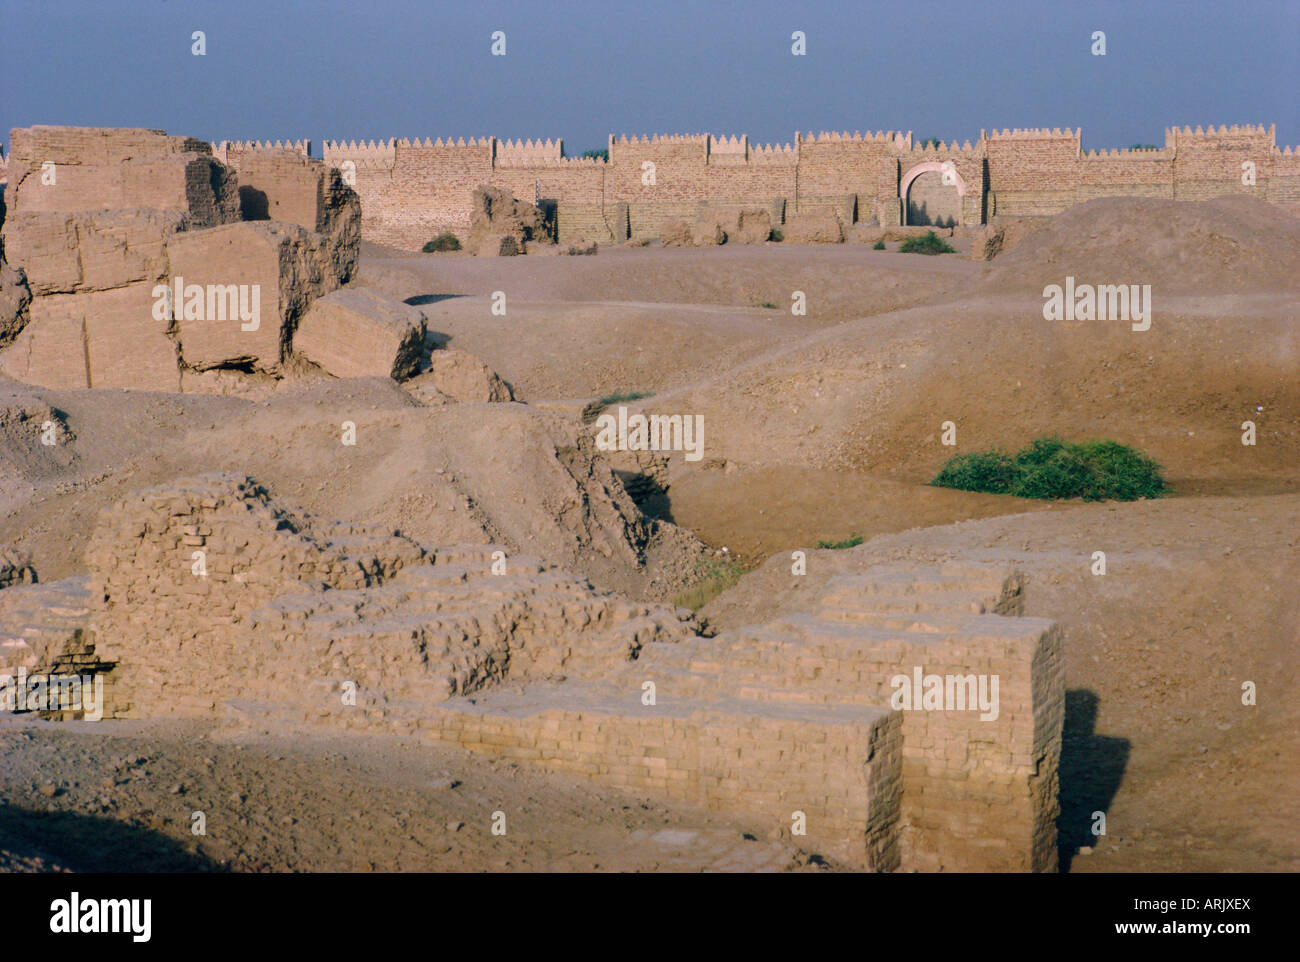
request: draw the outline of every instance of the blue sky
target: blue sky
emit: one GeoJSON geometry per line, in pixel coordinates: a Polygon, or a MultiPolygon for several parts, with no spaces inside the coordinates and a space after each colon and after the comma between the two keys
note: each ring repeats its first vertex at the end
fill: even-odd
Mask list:
{"type": "Polygon", "coordinates": [[[37,123],[158,127],[207,139],[311,139],[318,155],[322,139],[446,136],[563,137],[568,154],[605,145],[608,133],[749,133],[752,142],[789,142],[795,130],[900,129],[943,139],[975,139],[982,127],[1082,127],[1085,148],[1163,144],[1164,126],[1276,122],[1278,143],[1300,145],[1300,0],[1176,0],[996,2],[992,0],[678,3],[569,0],[447,3],[412,0],[1,0],[0,36],[0,140],[7,144],[9,128],[37,123]],[[491,56],[491,33],[506,33],[506,57],[491,56]],[[191,55],[191,33],[206,33],[207,56],[191,55]],[[1094,30],[1106,32],[1107,55],[1090,54],[1094,30]],[[793,31],[806,33],[807,56],[791,55],[793,31]]]}

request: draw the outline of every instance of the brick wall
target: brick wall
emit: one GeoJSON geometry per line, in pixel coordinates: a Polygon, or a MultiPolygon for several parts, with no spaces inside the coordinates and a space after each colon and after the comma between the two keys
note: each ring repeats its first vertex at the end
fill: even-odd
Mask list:
{"type": "Polygon", "coordinates": [[[1045,217],[1097,196],[1137,196],[1195,200],[1246,192],[1300,213],[1300,157],[1290,148],[1278,149],[1273,126],[1167,129],[1164,147],[1152,150],[1083,151],[1080,129],[1031,129],[982,132],[978,142],[921,147],[907,132],[797,134],[789,145],[753,145],[745,135],[610,136],[608,161],[564,158],[562,141],[444,141],[326,142],[325,159],[332,167],[351,161],[363,207],[363,231],[368,239],[412,250],[446,229],[466,239],[472,189],[485,183],[505,188],[523,201],[538,196],[556,201],[561,241],[621,239],[620,223],[636,238],[655,237],[670,220],[693,220],[705,207],[774,207],[792,214],[833,214],[845,222],[878,220],[882,227],[899,226],[907,210],[901,186],[918,192],[915,199],[964,225],[978,225],[993,217],[1045,217]],[[919,165],[951,163],[965,188],[962,195],[934,176],[909,176],[919,165]],[[1243,162],[1256,165],[1255,186],[1241,184],[1243,162]],[[654,163],[654,185],[643,183],[646,162],[654,163]]]}
{"type": "MultiPolygon", "coordinates": [[[[806,822],[806,846],[872,870],[1052,871],[1056,859],[1057,776],[1064,695],[1059,631],[1050,621],[1020,617],[1022,578],[983,565],[885,565],[831,581],[817,611],[708,637],[685,611],[621,599],[533,559],[511,557],[508,574],[491,573],[495,545],[421,546],[396,534],[307,517],[279,506],[264,487],[239,475],[209,475],[135,493],[100,514],[85,553],[89,581],[46,588],[69,596],[62,608],[85,611],[33,650],[17,652],[23,664],[107,673],[108,717],[225,717],[306,729],[337,728],[411,733],[728,813],[763,833],[806,822]],[[978,706],[891,705],[892,678],[915,667],[928,673],[1000,678],[996,718],[983,719],[978,706]],[[339,697],[352,682],[355,700],[339,697]]],[[[0,608],[0,633],[13,632],[0,608]]]]}

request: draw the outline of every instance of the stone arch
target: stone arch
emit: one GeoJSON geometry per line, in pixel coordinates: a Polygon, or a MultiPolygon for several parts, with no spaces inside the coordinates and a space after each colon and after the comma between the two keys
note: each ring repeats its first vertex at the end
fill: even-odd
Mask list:
{"type": "Polygon", "coordinates": [[[963,202],[966,192],[965,182],[955,165],[951,168],[954,184],[943,184],[944,161],[927,161],[914,166],[901,178],[899,191],[904,225],[917,225],[953,226],[961,223],[963,202]]]}

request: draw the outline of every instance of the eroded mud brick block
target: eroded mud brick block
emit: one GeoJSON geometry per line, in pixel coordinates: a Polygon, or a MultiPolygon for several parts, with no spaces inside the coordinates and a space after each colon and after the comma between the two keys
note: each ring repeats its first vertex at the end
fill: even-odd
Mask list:
{"type": "Polygon", "coordinates": [[[795,244],[841,243],[844,237],[840,220],[832,213],[828,211],[803,213],[789,216],[782,230],[785,242],[795,244]]]}
{"type": "Polygon", "coordinates": [[[180,389],[176,344],[167,334],[169,321],[158,316],[164,312],[157,308],[156,284],[151,281],[111,290],[75,295],[81,303],[84,317],[91,386],[95,388],[116,388],[175,392],[180,389]]]}
{"type": "Polygon", "coordinates": [[[336,377],[388,376],[400,381],[418,370],[426,333],[426,316],[419,309],[365,289],[337,290],[315,301],[302,319],[294,336],[294,349],[336,377]]]}
{"type": "Polygon", "coordinates": [[[17,380],[45,387],[83,389],[89,387],[86,360],[83,315],[73,302],[75,295],[52,295],[35,299],[29,307],[30,320],[0,358],[0,370],[17,380]]]}
{"type": "Polygon", "coordinates": [[[133,128],[102,128],[37,126],[12,130],[6,201],[10,215],[25,211],[68,212],[87,210],[113,210],[141,207],[182,212],[189,216],[194,226],[208,226],[239,220],[238,198],[233,172],[212,157],[210,145],[190,137],[169,137],[161,131],[133,128]]]}
{"type": "Polygon", "coordinates": [[[246,220],[278,220],[292,223],[323,235],[330,264],[340,283],[346,283],[354,273],[359,252],[361,213],[359,197],[343,181],[338,171],[295,150],[255,150],[241,155],[231,163],[237,173],[242,217],[246,220]]]}
{"type": "Polygon", "coordinates": [[[295,325],[310,302],[339,286],[335,273],[328,269],[321,236],[294,225],[274,220],[226,225],[208,230],[181,233],[169,244],[170,274],[175,312],[184,364],[199,370],[225,366],[247,366],[266,371],[277,371],[295,325]]]}
{"type": "Polygon", "coordinates": [[[179,383],[175,346],[167,335],[169,320],[156,318],[154,282],[146,282],[106,291],[46,295],[35,298],[31,306],[32,321],[5,354],[2,368],[14,378],[47,387],[96,388],[177,391],[179,383]]]}
{"type": "Polygon", "coordinates": [[[23,266],[34,295],[115,289],[132,283],[162,279],[167,271],[166,240],[186,227],[187,216],[180,212],[140,208],[132,210],[72,213],[62,212],[27,212],[15,214],[7,224],[7,246],[15,262],[23,266]]]}

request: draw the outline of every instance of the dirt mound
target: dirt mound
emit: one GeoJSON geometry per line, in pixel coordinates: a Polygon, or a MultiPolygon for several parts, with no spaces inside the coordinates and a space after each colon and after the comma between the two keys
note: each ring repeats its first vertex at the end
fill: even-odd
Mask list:
{"type": "Polygon", "coordinates": [[[1165,292],[1236,292],[1300,288],[1300,221],[1276,206],[1247,197],[1227,197],[1197,202],[1114,197],[1097,199],[1075,206],[1047,221],[1006,254],[999,256],[985,278],[986,287],[1001,290],[1041,289],[1048,284],[1063,284],[1067,275],[1088,284],[1150,284],[1156,297],[1165,292]]]}
{"type": "MultiPolygon", "coordinates": [[[[96,391],[53,392],[31,387],[25,411],[42,403],[63,412],[77,438],[49,449],[58,455],[29,464],[20,478],[0,478],[0,505],[11,510],[0,522],[0,540],[29,550],[44,580],[78,573],[91,518],[125,492],[208,471],[242,471],[255,475],[313,514],[385,526],[434,543],[501,543],[514,552],[538,555],[591,578],[598,586],[637,596],[666,597],[679,587],[703,549],[693,537],[669,524],[646,521],[576,421],[514,403],[468,403],[426,408],[388,378],[310,381],[258,404],[242,399],[96,391]]],[[[20,450],[44,451],[35,435],[20,450]]]]}
{"type": "Polygon", "coordinates": [[[0,483],[39,478],[46,473],[66,468],[73,462],[74,454],[66,445],[74,436],[68,427],[64,415],[24,386],[0,377],[0,483]]]}

